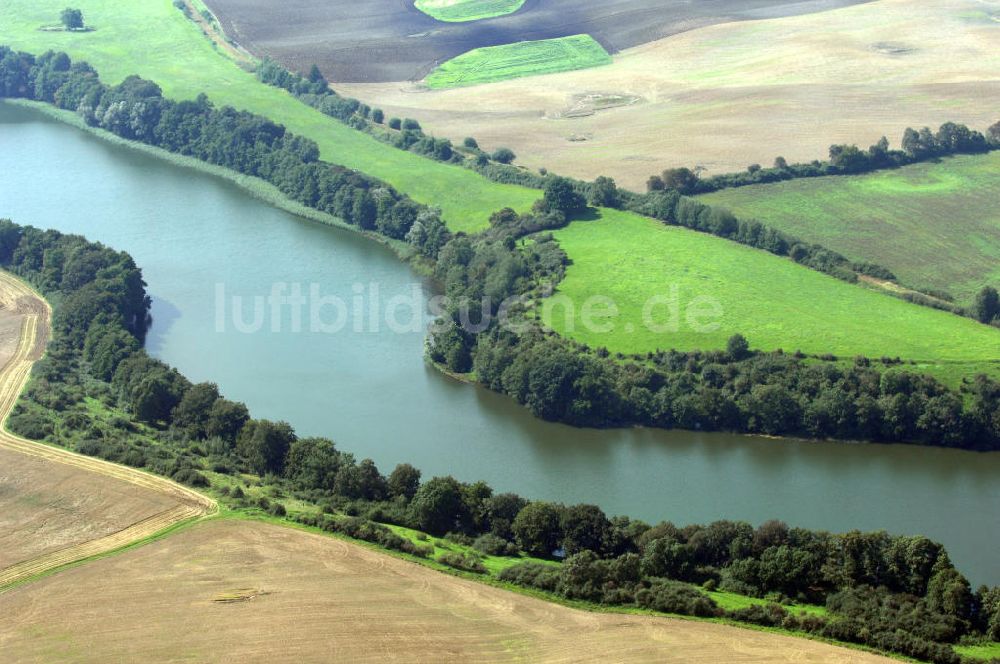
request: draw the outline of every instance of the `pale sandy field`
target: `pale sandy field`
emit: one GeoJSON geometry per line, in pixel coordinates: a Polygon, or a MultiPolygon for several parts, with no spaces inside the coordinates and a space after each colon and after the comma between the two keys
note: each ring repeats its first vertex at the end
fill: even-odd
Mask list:
{"type": "Polygon", "coordinates": [[[210,661],[215,662],[455,662],[488,661],[575,662],[834,663],[875,664],[889,659],[811,641],[710,623],[641,616],[587,613],[454,577],[347,542],[263,523],[218,520],[201,523],[163,540],[0,594],[0,652],[18,662],[210,661]]]}

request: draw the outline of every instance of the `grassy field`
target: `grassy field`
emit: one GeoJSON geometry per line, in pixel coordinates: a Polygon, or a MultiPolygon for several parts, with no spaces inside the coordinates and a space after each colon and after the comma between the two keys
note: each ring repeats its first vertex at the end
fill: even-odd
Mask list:
{"type": "MultiPolygon", "coordinates": [[[[786,260],[711,236],[608,210],[599,220],[574,223],[554,234],[574,262],[557,290],[574,304],[574,315],[567,317],[558,297],[551,301],[548,322],[555,330],[594,347],[605,346],[613,351],[638,352],[674,348],[683,350],[721,348],[733,333],[745,334],[754,348],[834,354],[851,357],[858,354],[965,363],[1000,359],[1000,331],[964,318],[911,304],[816,272],[786,260]],[[651,295],[671,296],[675,288],[680,318],[676,331],[655,331],[643,322],[643,309],[651,295]],[[621,315],[604,322],[612,325],[612,330],[586,329],[583,320],[583,303],[592,296],[605,296],[614,301],[621,315]],[[688,322],[689,307],[708,307],[713,300],[718,306],[717,328],[700,330],[688,322]]],[[[660,326],[669,323],[669,305],[653,308],[651,321],[660,326]]]]}
{"type": "Polygon", "coordinates": [[[955,646],[954,649],[959,654],[964,656],[987,661],[1000,659],[1000,642],[994,642],[985,645],[963,646],[955,646]]]}
{"type": "Polygon", "coordinates": [[[701,197],[704,202],[728,208],[739,216],[758,219],[787,232],[836,250],[853,260],[866,260],[881,264],[892,270],[904,284],[917,288],[931,288],[949,292],[966,305],[984,284],[1000,285],[1000,154],[998,150],[987,155],[952,157],[937,163],[926,163],[860,176],[816,178],[724,190],[701,197]]]}
{"type": "Polygon", "coordinates": [[[424,81],[429,88],[436,89],[466,86],[544,74],[590,68],[611,63],[611,57],[598,42],[588,35],[582,34],[562,38],[519,42],[500,46],[477,48],[441,64],[424,81]]]}
{"type": "Polygon", "coordinates": [[[359,170],[386,181],[418,201],[441,206],[449,225],[456,230],[475,230],[486,226],[489,213],[506,206],[526,210],[539,195],[536,191],[490,182],[461,167],[433,162],[414,154],[401,152],[316,111],[281,90],[261,84],[254,77],[215,51],[198,27],[173,6],[171,0],[147,0],[143,2],[117,2],[113,0],[90,0],[81,7],[87,23],[96,29],[88,33],[40,32],[37,27],[56,21],[64,5],[54,1],[8,0],[0,5],[0,43],[39,54],[49,49],[64,50],[74,57],[86,59],[100,71],[104,80],[113,83],[135,73],[159,82],[166,95],[175,98],[192,98],[205,91],[216,104],[225,104],[263,114],[284,124],[289,130],[316,140],[325,160],[359,170]]]}
{"type": "Polygon", "coordinates": [[[183,530],[170,537],[0,594],[0,622],[4,637],[4,658],[13,661],[161,661],[165,660],[275,662],[382,661],[588,661],[647,661],[652,662],[739,661],[747,664],[845,662],[868,664],[891,661],[883,657],[788,636],[713,623],[648,616],[585,612],[441,573],[353,543],[265,523],[218,518],[183,530]]]}
{"type": "Polygon", "coordinates": [[[438,20],[446,22],[467,22],[511,14],[519,9],[524,4],[525,0],[416,0],[414,5],[417,9],[438,20]]]}

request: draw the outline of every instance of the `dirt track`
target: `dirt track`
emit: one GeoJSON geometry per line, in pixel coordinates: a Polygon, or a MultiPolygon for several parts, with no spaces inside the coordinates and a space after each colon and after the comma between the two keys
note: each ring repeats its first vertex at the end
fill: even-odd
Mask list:
{"type": "Polygon", "coordinates": [[[135,550],[83,566],[0,595],[0,652],[13,661],[80,662],[144,661],[317,662],[477,662],[481,661],[582,662],[786,663],[875,664],[892,660],[808,640],[702,622],[575,610],[451,576],[350,543],[267,524],[215,519],[135,550]]]}
{"type": "Polygon", "coordinates": [[[441,62],[478,47],[588,33],[612,53],[697,27],[723,22],[803,14],[871,0],[697,0],[607,0],[587,3],[580,0],[528,0],[515,14],[471,23],[442,23],[413,8],[413,0],[367,0],[363,3],[346,0],[287,0],[278,4],[269,0],[208,0],[207,4],[218,17],[227,34],[257,56],[271,56],[295,70],[306,71],[315,62],[331,81],[369,82],[419,80],[441,62]]]}
{"type": "MultiPolygon", "coordinates": [[[[114,530],[95,538],[48,550],[45,543],[18,543],[21,550],[30,551],[40,547],[44,552],[0,569],[0,591],[23,580],[78,560],[114,550],[135,541],[143,539],[179,522],[204,515],[216,509],[214,501],[196,492],[168,480],[137,470],[30,441],[11,434],[4,425],[0,430],[0,451],[16,472],[20,463],[17,454],[30,467],[38,461],[53,465],[51,479],[57,478],[59,483],[50,487],[30,487],[33,491],[47,490],[49,495],[70,490],[90,489],[115,497],[129,495],[130,500],[136,500],[135,493],[141,493],[140,506],[124,512],[142,517],[135,523],[112,521],[101,524],[75,524],[79,532],[114,530]]],[[[47,304],[25,285],[7,273],[0,271],[0,309],[20,317],[20,330],[14,350],[0,371],[0,421],[4,422],[14,406],[28,378],[32,365],[43,354],[51,312],[47,304]]],[[[108,514],[90,513],[89,518],[109,520],[108,514]]],[[[79,498],[68,494],[61,497],[70,504],[79,498]]],[[[46,532],[45,524],[39,524],[35,534],[46,532]]],[[[38,510],[40,517],[45,514],[45,506],[38,510]]],[[[13,528],[8,522],[4,528],[13,528]]]]}

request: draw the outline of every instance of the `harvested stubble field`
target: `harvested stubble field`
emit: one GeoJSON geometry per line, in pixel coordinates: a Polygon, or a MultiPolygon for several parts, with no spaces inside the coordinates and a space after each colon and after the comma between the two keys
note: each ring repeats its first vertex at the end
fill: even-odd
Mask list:
{"type": "Polygon", "coordinates": [[[724,190],[702,197],[702,201],[730,209],[739,216],[759,219],[774,227],[841,252],[853,260],[871,261],[888,267],[908,286],[950,292],[961,304],[971,304],[976,293],[985,285],[1000,284],[1000,163],[1000,151],[980,156],[961,156],[861,176],[827,177],[724,190]]]}
{"type": "Polygon", "coordinates": [[[885,134],[897,146],[906,126],[937,125],[949,119],[983,129],[1000,118],[1000,2],[996,0],[881,0],[813,15],[717,25],[698,29],[624,51],[605,67],[489,84],[471,88],[429,91],[407,82],[334,85],[340,91],[385,109],[387,114],[418,118],[427,131],[455,139],[474,135],[487,150],[503,144],[513,149],[523,165],[588,179],[604,174],[631,188],[641,190],[649,176],[671,166],[702,166],[710,173],[739,171],[756,162],[769,166],[777,155],[794,162],[825,158],[830,143],[858,143],[866,147],[885,134]],[[570,113],[581,96],[636,96],[636,103],[588,113],[570,113]]]}
{"type": "Polygon", "coordinates": [[[170,537],[0,595],[0,650],[14,661],[175,661],[304,662],[357,661],[719,662],[874,663],[892,660],[811,641],[711,623],[632,615],[588,613],[447,575],[352,543],[263,523],[231,520],[204,522],[170,537]]]}
{"type": "MultiPolygon", "coordinates": [[[[173,482],[143,472],[25,440],[0,428],[0,591],[9,586],[76,561],[108,552],[151,536],[182,521],[202,515],[214,508],[214,502],[173,482]]],[[[5,421],[25,384],[33,362],[41,357],[47,336],[50,313],[46,304],[21,282],[0,271],[0,359],[4,360],[0,374],[0,422],[5,421]]]]}
{"type": "Polygon", "coordinates": [[[686,0],[604,0],[600,2],[582,2],[578,0],[527,0],[518,12],[484,21],[443,24],[415,8],[412,3],[399,0],[369,0],[365,2],[293,0],[277,3],[267,0],[208,0],[207,4],[219,18],[227,34],[257,56],[271,56],[292,69],[305,71],[316,62],[329,80],[365,82],[420,80],[436,65],[472,49],[529,40],[549,39],[589,33],[611,53],[699,26],[728,21],[798,14],[851,5],[863,0],[809,0],[803,3],[786,0],[719,0],[711,2],[690,2],[686,0]]]}

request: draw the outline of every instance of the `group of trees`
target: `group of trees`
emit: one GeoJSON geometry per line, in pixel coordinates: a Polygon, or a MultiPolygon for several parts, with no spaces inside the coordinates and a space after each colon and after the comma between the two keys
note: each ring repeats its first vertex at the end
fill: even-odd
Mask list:
{"type": "Polygon", "coordinates": [[[666,428],[737,431],[825,438],[903,442],[983,450],[1000,450],[1000,383],[981,375],[954,391],[929,376],[877,366],[892,363],[887,357],[878,363],[860,357],[848,368],[832,362],[809,363],[799,356],[781,353],[750,353],[746,358],[736,359],[727,351],[680,353],[672,350],[629,359],[608,357],[604,351],[591,352],[553,334],[536,331],[520,334],[496,328],[478,336],[469,352],[477,379],[491,389],[509,395],[541,418],[591,426],[636,424],[666,428]]]}
{"type": "MultiPolygon", "coordinates": [[[[18,97],[48,102],[81,115],[86,122],[121,136],[263,179],[277,186],[285,195],[307,206],[323,211],[370,232],[374,231],[397,240],[410,240],[420,252],[432,257],[448,237],[448,231],[438,215],[417,204],[388,185],[351,170],[319,161],[319,151],[315,142],[287,132],[284,127],[265,118],[228,107],[216,108],[204,94],[193,100],[178,102],[164,98],[157,84],[132,75],[115,87],[102,84],[96,72],[85,62],[73,63],[66,54],[49,52],[39,57],[0,46],[0,97],[18,97]],[[421,231],[410,234],[419,218],[421,231]]],[[[321,79],[309,85],[326,85],[321,79]]]]}
{"type": "Polygon", "coordinates": [[[977,154],[1000,148],[1000,122],[995,123],[984,133],[973,130],[962,124],[947,121],[935,132],[926,126],[918,131],[907,127],[902,138],[900,150],[890,149],[889,140],[884,137],[864,151],[856,145],[838,144],[829,146],[829,160],[806,163],[790,164],[782,157],[777,157],[772,168],[763,168],[758,164],[750,165],[745,172],[718,175],[708,178],[700,178],[697,173],[687,168],[672,168],[649,178],[647,188],[648,192],[673,190],[685,195],[708,193],[720,189],[809,177],[856,174],[897,167],[956,154],[977,154]]]}

